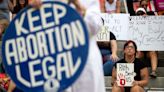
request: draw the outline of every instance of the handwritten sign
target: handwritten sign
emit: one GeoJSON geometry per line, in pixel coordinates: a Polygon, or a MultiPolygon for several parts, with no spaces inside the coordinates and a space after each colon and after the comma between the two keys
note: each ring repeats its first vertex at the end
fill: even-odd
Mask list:
{"type": "Polygon", "coordinates": [[[134,64],[133,63],[127,64],[129,63],[117,63],[117,82],[118,86],[132,86],[132,84],[134,80],[135,73],[134,72],[134,64]]]}
{"type": "Polygon", "coordinates": [[[88,54],[88,47],[89,43],[88,38],[88,32],[85,24],[80,15],[73,9],[67,5],[58,1],[43,2],[45,3],[39,9],[35,9],[31,7],[28,7],[21,11],[16,17],[10,24],[4,36],[2,46],[2,53],[3,59],[5,66],[5,68],[12,79],[17,85],[20,88],[25,92],[58,92],[63,90],[67,88],[78,78],[82,71],[86,63],[88,54]]]}
{"type": "Polygon", "coordinates": [[[128,38],[127,34],[128,34],[129,19],[129,14],[112,14],[102,13],[101,16],[104,20],[104,25],[106,26],[105,30],[110,31],[115,35],[117,40],[127,40],[128,38]]]}
{"type": "Polygon", "coordinates": [[[129,39],[134,40],[136,43],[138,47],[138,50],[144,51],[155,50],[160,51],[164,51],[164,16],[133,16],[129,18],[129,39]]]}
{"type": "Polygon", "coordinates": [[[96,36],[96,41],[110,41],[110,30],[109,32],[107,28],[109,27],[105,26],[102,26],[102,27],[101,31],[98,32],[96,36]]]}

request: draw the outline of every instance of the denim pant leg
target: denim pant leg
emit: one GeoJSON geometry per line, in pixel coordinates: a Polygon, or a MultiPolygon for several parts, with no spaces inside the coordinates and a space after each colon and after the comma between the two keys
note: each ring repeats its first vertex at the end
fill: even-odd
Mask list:
{"type": "Polygon", "coordinates": [[[113,65],[116,63],[114,62],[110,60],[111,61],[107,61],[103,66],[104,74],[106,76],[111,76],[112,74],[113,65]]]}

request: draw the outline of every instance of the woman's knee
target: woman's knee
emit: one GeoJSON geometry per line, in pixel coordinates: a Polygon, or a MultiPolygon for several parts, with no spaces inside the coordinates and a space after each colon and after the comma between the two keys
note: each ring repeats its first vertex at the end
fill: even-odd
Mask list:
{"type": "Polygon", "coordinates": [[[121,92],[121,88],[117,86],[113,86],[112,88],[112,92],[121,92]]]}
{"type": "Polygon", "coordinates": [[[144,89],[140,86],[134,86],[131,88],[131,92],[144,92],[144,89]]]}
{"type": "Polygon", "coordinates": [[[157,53],[154,51],[149,51],[149,57],[157,57],[157,53]]]}

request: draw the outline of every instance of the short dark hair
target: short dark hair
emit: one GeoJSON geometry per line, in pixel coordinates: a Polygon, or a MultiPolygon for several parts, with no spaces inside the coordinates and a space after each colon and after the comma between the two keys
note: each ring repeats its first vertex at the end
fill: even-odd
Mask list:
{"type": "Polygon", "coordinates": [[[135,42],[131,40],[127,41],[124,45],[124,51],[127,45],[128,47],[128,44],[132,43],[133,44],[135,48],[135,52],[137,53],[137,46],[135,42]]]}
{"type": "Polygon", "coordinates": [[[137,16],[146,14],[146,13],[142,11],[138,11],[136,14],[137,16]]]}

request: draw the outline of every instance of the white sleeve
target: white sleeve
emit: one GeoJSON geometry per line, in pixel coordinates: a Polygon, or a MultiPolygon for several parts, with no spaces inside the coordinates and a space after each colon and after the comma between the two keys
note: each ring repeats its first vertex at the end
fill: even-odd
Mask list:
{"type": "Polygon", "coordinates": [[[84,20],[87,26],[89,33],[90,37],[94,36],[100,31],[102,26],[103,26],[103,23],[101,18],[100,13],[87,10],[86,14],[84,18],[84,20]]]}

